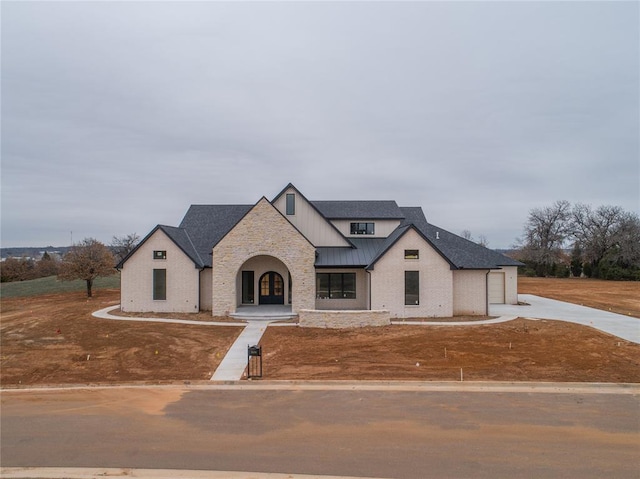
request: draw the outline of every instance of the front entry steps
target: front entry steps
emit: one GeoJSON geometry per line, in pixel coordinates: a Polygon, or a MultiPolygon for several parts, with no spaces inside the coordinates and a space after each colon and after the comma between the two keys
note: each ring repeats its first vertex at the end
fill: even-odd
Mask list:
{"type": "Polygon", "coordinates": [[[238,306],[235,313],[230,313],[229,316],[235,319],[250,321],[277,321],[295,319],[299,316],[295,313],[293,313],[290,305],[244,305],[242,306],[238,306]]]}

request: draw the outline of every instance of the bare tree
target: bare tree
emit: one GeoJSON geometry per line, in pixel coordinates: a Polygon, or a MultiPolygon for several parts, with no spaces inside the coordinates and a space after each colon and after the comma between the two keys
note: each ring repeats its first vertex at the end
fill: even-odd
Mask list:
{"type": "Polygon", "coordinates": [[[135,233],[124,236],[113,236],[110,246],[114,254],[115,258],[115,262],[118,263],[124,259],[136,246],[141,238],[135,233]]]}
{"type": "Polygon", "coordinates": [[[562,250],[570,233],[571,206],[567,200],[557,201],[552,205],[542,208],[536,208],[531,210],[527,221],[524,226],[524,235],[520,241],[522,245],[522,258],[541,266],[541,272],[544,276],[549,273],[554,264],[558,263],[562,256],[562,250]]]}
{"type": "Polygon", "coordinates": [[[68,281],[79,279],[86,281],[87,291],[88,297],[92,297],[92,288],[94,280],[98,277],[113,275],[116,272],[114,268],[114,257],[108,248],[102,243],[92,238],[86,238],[73,246],[71,250],[65,255],[60,266],[60,270],[58,276],[59,280],[68,281]]]}
{"type": "Polygon", "coordinates": [[[626,266],[640,266],[640,220],[636,214],[627,212],[618,206],[601,206],[594,210],[589,205],[578,204],[573,208],[572,219],[572,228],[575,239],[582,251],[584,260],[589,262],[595,269],[604,259],[622,263],[626,266]]]}
{"type": "Polygon", "coordinates": [[[480,246],[487,247],[489,243],[485,235],[480,235],[477,240],[474,239],[470,230],[465,229],[461,233],[461,237],[462,237],[467,240],[474,242],[480,245],[480,246]]]}
{"type": "Polygon", "coordinates": [[[461,236],[465,239],[471,241],[473,241],[472,232],[466,229],[461,232],[461,236]]]}

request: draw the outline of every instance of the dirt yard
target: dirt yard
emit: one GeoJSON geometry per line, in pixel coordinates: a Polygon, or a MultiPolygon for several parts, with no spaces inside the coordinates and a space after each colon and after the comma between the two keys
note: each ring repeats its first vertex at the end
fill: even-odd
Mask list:
{"type": "Polygon", "coordinates": [[[329,330],[298,328],[269,328],[262,338],[264,379],[298,379],[317,380],[344,379],[381,380],[460,380],[462,374],[464,380],[528,381],[627,382],[640,382],[640,345],[630,343],[586,327],[555,321],[537,321],[518,319],[507,323],[463,327],[433,326],[393,326],[352,330],[329,330]]]}
{"type": "MultiPolygon", "coordinates": [[[[307,329],[292,327],[269,328],[262,341],[264,358],[264,379],[460,380],[461,372],[464,380],[543,381],[640,382],[640,346],[582,326],[562,322],[519,320],[495,325],[459,327],[435,326],[395,326],[346,330],[307,329]]],[[[130,382],[166,382],[208,380],[230,346],[241,331],[240,327],[179,325],[93,319],[91,312],[119,303],[119,290],[98,290],[90,301],[81,292],[1,299],[0,349],[1,386],[130,382]]],[[[588,299],[606,309],[639,313],[637,283],[602,282],[558,283],[553,280],[532,281],[527,279],[521,282],[521,291],[548,296],[562,294],[588,299]],[[590,287],[584,293],[578,286],[590,287]]],[[[204,312],[197,319],[212,320],[204,312]]]]}
{"type": "Polygon", "coordinates": [[[25,298],[1,299],[2,317],[0,330],[1,350],[0,366],[2,386],[77,383],[108,383],[112,382],[194,380],[209,379],[242,328],[238,327],[186,326],[174,324],[151,323],[105,320],[92,317],[91,312],[119,303],[119,290],[97,290],[89,301],[83,292],[48,295],[25,298]]]}

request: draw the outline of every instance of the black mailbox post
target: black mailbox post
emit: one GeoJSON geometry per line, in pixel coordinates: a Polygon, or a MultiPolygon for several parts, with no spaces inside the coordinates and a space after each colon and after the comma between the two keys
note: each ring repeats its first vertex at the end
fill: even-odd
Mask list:
{"type": "Polygon", "coordinates": [[[247,377],[248,379],[257,378],[262,378],[262,347],[257,345],[252,346],[248,346],[248,354],[247,377]]]}

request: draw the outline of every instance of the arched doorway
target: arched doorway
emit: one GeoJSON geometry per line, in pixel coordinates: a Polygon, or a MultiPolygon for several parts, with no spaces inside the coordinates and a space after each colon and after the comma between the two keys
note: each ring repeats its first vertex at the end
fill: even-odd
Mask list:
{"type": "Polygon", "coordinates": [[[278,272],[270,271],[261,276],[259,283],[259,304],[284,304],[284,282],[282,277],[278,272]]]}

